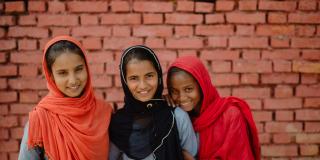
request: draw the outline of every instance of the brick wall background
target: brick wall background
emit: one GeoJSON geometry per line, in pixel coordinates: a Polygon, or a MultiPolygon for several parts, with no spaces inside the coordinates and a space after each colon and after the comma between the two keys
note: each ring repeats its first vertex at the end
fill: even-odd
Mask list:
{"type": "Polygon", "coordinates": [[[89,58],[95,90],[98,96],[112,103],[121,103],[123,98],[118,71],[119,58],[123,49],[135,44],[144,44],[154,49],[161,60],[164,72],[171,61],[180,55],[197,55],[205,63],[212,74],[213,82],[223,96],[233,95],[246,99],[251,106],[260,137],[263,159],[285,160],[289,159],[300,160],[319,159],[320,135],[320,0],[218,0],[214,3],[197,2],[184,0],[140,1],[56,1],[36,1],[30,0],[27,6],[22,2],[0,2],[0,156],[0,160],[17,159],[21,137],[23,133],[23,127],[28,118],[27,114],[47,92],[46,85],[41,69],[42,50],[46,42],[54,36],[65,34],[79,38],[89,53],[89,58]]]}

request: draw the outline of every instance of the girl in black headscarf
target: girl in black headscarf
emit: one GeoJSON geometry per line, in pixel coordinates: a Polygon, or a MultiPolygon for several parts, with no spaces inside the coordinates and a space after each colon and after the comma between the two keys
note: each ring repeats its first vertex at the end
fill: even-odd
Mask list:
{"type": "Polygon", "coordinates": [[[186,113],[179,108],[175,108],[169,107],[162,97],[163,86],[161,66],[154,52],[149,48],[140,45],[128,48],[122,55],[120,65],[120,73],[123,89],[125,94],[124,107],[116,111],[112,118],[110,126],[110,137],[111,141],[110,152],[110,160],[117,159],[142,159],[147,160],[151,159],[170,160],[178,160],[183,159],[182,150],[187,151],[195,156],[197,149],[197,144],[196,137],[193,130],[191,122],[186,113]]]}

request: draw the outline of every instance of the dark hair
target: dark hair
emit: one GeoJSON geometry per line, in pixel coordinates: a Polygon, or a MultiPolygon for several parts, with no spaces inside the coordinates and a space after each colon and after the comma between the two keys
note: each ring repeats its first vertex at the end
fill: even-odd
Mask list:
{"type": "Polygon", "coordinates": [[[46,52],[47,52],[45,56],[46,64],[47,62],[47,67],[50,72],[52,72],[52,66],[55,61],[57,57],[64,53],[69,53],[76,54],[80,56],[84,59],[85,59],[84,55],[81,49],[75,44],[69,41],[65,40],[60,40],[62,41],[59,41],[50,46],[46,52]]]}

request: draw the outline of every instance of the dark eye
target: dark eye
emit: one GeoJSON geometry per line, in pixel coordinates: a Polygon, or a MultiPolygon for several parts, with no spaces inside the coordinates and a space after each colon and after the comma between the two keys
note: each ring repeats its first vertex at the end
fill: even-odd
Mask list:
{"type": "Polygon", "coordinates": [[[185,91],[188,93],[192,92],[193,91],[193,87],[188,87],[184,89],[186,90],[185,91]]]}
{"type": "Polygon", "coordinates": [[[58,71],[57,74],[61,76],[63,76],[67,75],[67,72],[65,71],[58,71]]]}
{"type": "Polygon", "coordinates": [[[81,72],[83,70],[83,66],[78,66],[80,67],[77,67],[75,71],[77,72],[81,72]]]}
{"type": "Polygon", "coordinates": [[[129,82],[130,81],[134,81],[138,80],[138,77],[136,76],[132,76],[128,77],[129,82]]]}

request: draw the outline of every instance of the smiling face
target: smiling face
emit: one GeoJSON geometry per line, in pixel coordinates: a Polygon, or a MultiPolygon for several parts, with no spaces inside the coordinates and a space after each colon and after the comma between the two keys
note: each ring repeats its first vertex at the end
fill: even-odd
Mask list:
{"type": "Polygon", "coordinates": [[[158,84],[158,75],[156,70],[153,65],[151,61],[145,60],[131,59],[126,65],[126,81],[129,89],[134,98],[138,100],[143,102],[148,101],[153,98],[156,92],[158,84]]]}
{"type": "Polygon", "coordinates": [[[57,57],[52,65],[51,69],[52,73],[52,77],[57,87],[65,96],[70,97],[80,97],[85,87],[87,82],[88,74],[86,69],[86,65],[84,59],[79,55],[75,53],[68,53],[66,52],[61,54],[57,57]]]}
{"type": "Polygon", "coordinates": [[[175,103],[179,105],[182,109],[188,112],[194,109],[199,110],[201,103],[201,91],[199,86],[195,79],[188,73],[184,71],[180,70],[171,74],[170,73],[169,82],[169,86],[168,86],[170,94],[175,103]]]}

